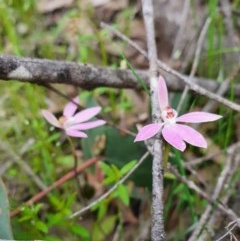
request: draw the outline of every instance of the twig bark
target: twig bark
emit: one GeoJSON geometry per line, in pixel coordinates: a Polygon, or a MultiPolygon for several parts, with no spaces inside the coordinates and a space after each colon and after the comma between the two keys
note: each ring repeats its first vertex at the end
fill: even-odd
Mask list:
{"type": "MultiPolygon", "coordinates": [[[[0,55],[0,79],[5,80],[16,80],[39,84],[48,84],[55,83],[75,85],[87,89],[92,89],[98,87],[104,87],[104,86],[116,88],[131,88],[140,89],[141,87],[133,73],[129,70],[112,69],[88,64],[78,63],[63,61],[55,61],[44,59],[23,58],[7,55],[0,55]]],[[[143,71],[138,71],[138,73],[143,80],[148,85],[147,73],[143,71]]]]}
{"type": "MultiPolygon", "coordinates": [[[[55,182],[50,186],[45,188],[45,189],[38,193],[30,199],[25,203],[25,206],[29,206],[38,201],[48,194],[50,192],[61,185],[77,175],[77,174],[81,173],[84,169],[92,165],[97,162],[102,160],[102,158],[100,157],[95,157],[86,161],[78,167],[77,168],[76,170],[72,170],[65,175],[63,176],[55,182]]],[[[12,217],[15,216],[21,212],[21,207],[20,207],[15,210],[11,212],[10,216],[12,217]]]]}
{"type": "MultiPolygon", "coordinates": [[[[73,85],[86,89],[91,89],[104,86],[107,87],[141,89],[142,87],[138,82],[132,72],[128,70],[115,69],[96,66],[88,64],[84,64],[65,61],[56,61],[44,59],[28,58],[6,55],[0,55],[0,79],[7,81],[12,80],[32,83],[33,84],[56,84],[54,83],[73,85]]],[[[165,72],[165,76],[168,80],[167,84],[170,91],[178,92],[183,90],[185,86],[184,82],[178,81],[178,77],[169,74],[165,72]]],[[[213,80],[204,78],[194,77],[193,82],[202,87],[211,91],[215,92],[215,90],[219,88],[220,84],[213,80]]],[[[136,72],[146,85],[149,86],[149,83],[147,71],[136,70],[136,72]]],[[[240,97],[240,85],[236,85],[234,91],[235,97],[240,97]]],[[[118,36],[119,32],[111,28],[111,31],[118,36]]],[[[102,23],[103,26],[109,29],[108,25],[102,23]]],[[[182,75],[184,79],[190,77],[186,75],[182,75]]]]}
{"type": "Polygon", "coordinates": [[[169,169],[180,181],[188,186],[188,188],[192,189],[194,191],[200,196],[206,200],[213,206],[215,206],[221,211],[228,216],[229,219],[234,220],[238,219],[238,215],[231,209],[227,207],[223,204],[220,202],[218,202],[212,198],[205,192],[200,188],[192,181],[187,179],[186,177],[181,175],[175,167],[169,164],[168,167],[169,169]]]}
{"type": "MultiPolygon", "coordinates": [[[[224,189],[225,191],[230,188],[231,184],[230,183],[232,178],[236,171],[239,167],[240,157],[239,151],[240,143],[236,143],[235,145],[228,149],[228,158],[226,159],[226,163],[220,175],[219,176],[215,186],[214,191],[212,195],[212,198],[215,202],[220,199],[220,196],[224,189]]],[[[213,213],[213,208],[211,204],[209,204],[202,215],[197,227],[194,231],[189,239],[189,241],[193,241],[200,240],[198,241],[208,240],[207,233],[208,232],[202,232],[204,228],[206,228],[211,232],[209,233],[214,233],[214,225],[218,219],[217,212],[216,212],[211,215],[212,211],[213,213]]],[[[221,201],[223,205],[225,205],[230,197],[230,193],[224,193],[224,198],[221,198],[221,201]]]]}
{"type": "MultiPolygon", "coordinates": [[[[239,112],[240,112],[240,105],[237,104],[222,97],[218,95],[213,92],[209,91],[209,89],[203,88],[196,83],[192,82],[188,78],[161,61],[159,60],[156,62],[158,63],[158,67],[164,71],[164,72],[169,74],[181,80],[187,85],[188,85],[190,89],[208,98],[218,102],[230,108],[239,112]]],[[[131,46],[137,50],[145,57],[149,59],[149,57],[146,51],[145,51],[134,42],[125,36],[115,29],[111,29],[117,36],[125,41],[131,46]]]]}
{"type": "MultiPolygon", "coordinates": [[[[162,241],[165,239],[164,222],[164,218],[163,187],[163,152],[162,139],[158,136],[154,139],[153,150],[153,157],[152,174],[153,178],[152,189],[152,217],[151,240],[154,241],[162,241]]],[[[146,32],[148,52],[148,56],[150,68],[150,83],[151,99],[152,115],[152,119],[154,123],[159,123],[160,119],[160,111],[159,107],[157,87],[158,75],[157,56],[157,52],[155,40],[153,9],[152,0],[142,0],[142,8],[146,32]]]]}
{"type": "Polygon", "coordinates": [[[88,205],[72,214],[70,217],[70,218],[74,218],[78,216],[79,216],[85,212],[89,210],[101,201],[108,197],[108,196],[116,190],[119,185],[126,181],[129,177],[143,162],[148,156],[149,154],[149,152],[146,152],[142,157],[130,171],[124,176],[111,188],[105,193],[94,201],[92,202],[88,205]]]}
{"type": "MultiPolygon", "coordinates": [[[[200,58],[201,51],[206,34],[209,26],[211,22],[211,17],[207,18],[204,25],[202,29],[197,43],[194,59],[191,70],[189,78],[190,81],[192,81],[192,79],[196,73],[200,58]]],[[[189,86],[185,86],[183,93],[181,96],[177,109],[178,113],[179,112],[182,106],[183,102],[187,95],[190,89],[189,86]]]]}

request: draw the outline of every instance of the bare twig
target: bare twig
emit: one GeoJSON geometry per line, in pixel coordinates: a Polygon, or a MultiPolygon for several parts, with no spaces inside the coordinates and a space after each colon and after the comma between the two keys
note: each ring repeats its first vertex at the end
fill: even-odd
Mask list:
{"type": "Polygon", "coordinates": [[[225,214],[230,218],[228,219],[234,220],[238,219],[238,215],[232,210],[224,205],[222,203],[212,199],[209,195],[197,186],[194,182],[189,180],[185,177],[180,174],[175,167],[169,164],[168,166],[170,171],[182,182],[188,186],[188,188],[192,189],[194,191],[200,196],[206,200],[212,205],[215,206],[225,214]]]}
{"type": "Polygon", "coordinates": [[[183,48],[182,44],[184,36],[186,36],[186,34],[184,32],[186,25],[190,9],[190,0],[185,0],[183,6],[183,8],[181,18],[180,20],[179,18],[180,26],[178,29],[178,30],[174,44],[171,56],[173,58],[176,52],[180,50],[180,55],[181,53],[183,48]]]}
{"type": "MultiPolygon", "coordinates": [[[[233,230],[238,226],[239,226],[240,219],[236,219],[238,220],[235,220],[229,223],[227,227],[226,228],[228,231],[218,239],[215,241],[219,241],[224,240],[222,239],[229,235],[230,237],[234,238],[235,241],[239,241],[238,240],[232,233],[233,230]]],[[[230,240],[232,240],[231,238],[230,240]]]]}
{"type": "MultiPolygon", "coordinates": [[[[226,31],[227,45],[232,48],[240,46],[239,45],[239,40],[236,33],[235,32],[233,22],[233,18],[232,14],[231,3],[229,0],[224,0],[226,1],[221,1],[219,2],[224,18],[224,22],[226,31]]],[[[239,62],[240,60],[240,56],[239,52],[235,52],[235,53],[231,55],[231,60],[232,58],[233,62],[239,62]]]]}
{"type": "Polygon", "coordinates": [[[85,212],[89,210],[97,204],[107,197],[113,192],[117,189],[118,186],[128,179],[128,178],[142,163],[148,156],[149,154],[149,152],[146,152],[142,157],[128,173],[123,177],[111,188],[105,193],[94,201],[92,202],[88,205],[72,214],[70,217],[70,218],[74,218],[78,216],[79,216],[85,212]]]}
{"type": "MultiPolygon", "coordinates": [[[[151,240],[154,241],[162,241],[165,239],[164,222],[164,217],[163,188],[163,150],[162,139],[158,136],[154,139],[153,148],[153,157],[152,176],[153,180],[152,187],[152,217],[151,240]]],[[[148,50],[148,56],[150,69],[150,84],[151,98],[152,116],[152,120],[155,124],[160,122],[160,112],[158,98],[157,86],[158,78],[157,55],[157,51],[156,47],[154,25],[153,6],[152,0],[142,0],[142,8],[144,20],[146,31],[147,44],[148,50]]]]}
{"type": "MultiPolygon", "coordinates": [[[[224,18],[225,29],[226,29],[227,46],[233,48],[239,46],[239,41],[235,33],[232,18],[233,20],[231,8],[231,3],[227,0],[225,1],[220,1],[221,10],[223,14],[224,18]]],[[[221,84],[218,88],[216,92],[217,94],[222,96],[226,93],[229,88],[229,85],[232,79],[238,74],[239,70],[239,64],[235,65],[235,63],[239,63],[240,59],[240,55],[239,52],[234,52],[236,53],[231,54],[231,60],[234,64],[234,68],[233,69],[229,75],[221,84]]],[[[216,103],[212,101],[209,101],[203,109],[203,111],[210,111],[215,108],[216,103]]]]}
{"type": "MultiPolygon", "coordinates": [[[[77,175],[78,174],[80,173],[86,168],[103,159],[100,157],[95,157],[86,161],[78,167],[77,168],[76,170],[72,170],[65,175],[63,176],[55,182],[50,186],[46,188],[45,189],[34,196],[29,200],[25,203],[25,206],[29,206],[38,201],[48,194],[50,192],[61,185],[77,175]]],[[[22,208],[20,207],[15,210],[11,212],[11,217],[15,216],[19,213],[21,212],[22,208]]]]}
{"type": "Polygon", "coordinates": [[[22,159],[20,154],[15,152],[4,140],[0,139],[0,148],[8,154],[11,159],[11,161],[17,163],[21,169],[23,169],[26,174],[33,180],[40,190],[44,190],[46,187],[46,186],[42,181],[33,171],[29,165],[23,160],[22,159]]]}
{"type": "MultiPolygon", "coordinates": [[[[123,88],[142,89],[142,87],[137,80],[134,74],[129,70],[107,68],[86,64],[63,61],[56,61],[43,59],[27,58],[5,55],[0,55],[0,79],[7,81],[11,80],[27,82],[34,84],[38,84],[42,85],[58,83],[61,84],[75,85],[84,89],[91,89],[104,86],[115,88],[123,88]],[[69,74],[68,75],[64,73],[65,71],[69,74]]],[[[195,77],[192,81],[210,91],[214,91],[219,87],[219,83],[213,80],[204,78],[199,78],[195,77]]],[[[178,81],[179,78],[173,75],[166,73],[168,81],[168,89],[172,91],[182,91],[185,86],[184,82],[178,81]]],[[[146,86],[149,86],[148,75],[146,71],[136,70],[137,75],[142,79],[146,86]]],[[[236,97],[240,97],[240,85],[235,85],[234,94],[236,97]]],[[[189,77],[185,75],[181,75],[185,78],[189,77]]],[[[111,31],[115,31],[113,28],[111,31]]]]}
{"type": "MultiPolygon", "coordinates": [[[[240,66],[238,66],[233,69],[233,70],[221,84],[217,90],[216,89],[216,94],[220,95],[218,96],[223,96],[229,88],[229,86],[231,82],[238,73],[240,69],[240,66]]],[[[216,101],[210,100],[202,109],[202,111],[209,112],[210,112],[216,107],[217,103],[216,101]]],[[[199,123],[197,123],[193,125],[197,129],[200,124],[199,123]]]]}
{"type": "MultiPolygon", "coordinates": [[[[125,70],[108,68],[87,64],[62,61],[54,61],[45,59],[23,58],[7,55],[0,55],[0,79],[5,80],[16,80],[33,83],[42,84],[49,84],[54,83],[67,84],[79,86],[85,89],[92,89],[98,87],[104,87],[104,86],[116,88],[133,88],[140,89],[141,87],[131,70],[125,70]]],[[[147,84],[148,78],[147,73],[143,71],[138,71],[141,77],[147,84]]]]}
{"type": "MultiPolygon", "coordinates": [[[[200,55],[204,40],[209,26],[211,22],[211,18],[208,17],[206,20],[204,25],[202,29],[198,40],[196,49],[194,59],[191,70],[189,78],[190,81],[192,81],[192,79],[196,73],[200,58],[200,55]]],[[[183,93],[181,96],[177,109],[178,113],[179,112],[182,106],[183,102],[187,95],[190,89],[190,87],[189,86],[185,86],[183,93]]]]}
{"type": "MultiPolygon", "coordinates": [[[[240,157],[239,151],[240,143],[238,142],[230,148],[228,150],[228,157],[225,164],[223,169],[216,183],[212,197],[213,200],[219,200],[220,195],[225,188],[230,189],[229,186],[231,179],[236,171],[239,167],[240,157]]],[[[212,233],[214,233],[214,225],[218,219],[217,215],[217,211],[211,215],[213,208],[211,204],[209,204],[205,210],[197,226],[197,228],[193,233],[189,241],[202,240],[208,240],[206,231],[201,233],[201,232],[205,226],[212,233]]],[[[224,194],[224,198],[220,199],[225,206],[230,196],[230,192],[224,194]]]]}
{"type": "MultiPolygon", "coordinates": [[[[184,82],[187,86],[188,85],[191,90],[195,91],[201,95],[208,97],[208,98],[218,102],[234,110],[239,111],[240,111],[240,105],[239,105],[220,96],[206,89],[191,81],[187,77],[176,71],[166,64],[159,60],[157,61],[159,68],[160,68],[167,73],[173,75],[184,82]]],[[[134,42],[118,31],[105,24],[104,25],[104,26],[108,26],[107,28],[114,32],[114,34],[120,38],[125,41],[131,46],[138,50],[144,57],[149,58],[148,54],[134,42]]]]}
{"type": "Polygon", "coordinates": [[[139,228],[139,235],[138,233],[137,237],[134,238],[134,241],[144,241],[148,240],[150,228],[151,228],[151,220],[150,218],[146,220],[141,220],[141,222],[139,228]]]}

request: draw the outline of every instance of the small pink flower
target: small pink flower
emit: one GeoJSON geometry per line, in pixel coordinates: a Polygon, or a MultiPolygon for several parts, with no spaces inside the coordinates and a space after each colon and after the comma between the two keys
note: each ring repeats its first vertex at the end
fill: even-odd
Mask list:
{"type": "Polygon", "coordinates": [[[78,96],[77,98],[76,96],[73,100],[66,105],[63,112],[63,116],[58,119],[50,112],[46,110],[42,110],[41,112],[44,118],[50,123],[54,126],[62,129],[65,130],[66,134],[69,136],[85,138],[87,137],[87,134],[82,131],[85,130],[97,127],[105,124],[106,122],[103,120],[98,120],[94,121],[86,122],[87,121],[98,114],[101,110],[101,107],[94,107],[83,110],[74,114],[75,113],[77,109],[77,105],[79,102],[78,96]]]}
{"type": "Polygon", "coordinates": [[[142,141],[152,137],[160,131],[161,131],[163,138],[171,145],[180,151],[184,151],[186,147],[186,142],[194,146],[206,148],[207,146],[206,140],[204,138],[201,134],[192,128],[188,126],[183,124],[179,124],[179,122],[200,123],[214,121],[220,119],[222,116],[205,112],[194,112],[188,113],[178,117],[177,111],[170,107],[168,101],[168,93],[166,84],[164,78],[160,76],[158,85],[159,85],[158,93],[159,95],[159,103],[161,111],[161,117],[163,121],[162,123],[153,123],[145,126],[140,130],[135,139],[134,142],[138,141],[142,141]]]}

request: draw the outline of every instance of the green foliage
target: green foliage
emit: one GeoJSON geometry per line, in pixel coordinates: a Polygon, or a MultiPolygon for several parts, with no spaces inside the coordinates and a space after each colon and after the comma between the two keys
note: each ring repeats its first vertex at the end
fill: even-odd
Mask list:
{"type": "MultiPolygon", "coordinates": [[[[123,176],[131,170],[136,163],[136,161],[134,160],[128,163],[119,170],[114,164],[109,165],[102,162],[101,165],[102,170],[103,170],[106,177],[103,181],[102,183],[106,185],[111,184],[117,183],[123,176]]],[[[122,200],[124,204],[128,206],[129,204],[129,194],[126,186],[122,184],[119,184],[117,188],[111,195],[111,197],[114,197],[119,198],[122,200]]]]}
{"type": "Polygon", "coordinates": [[[112,232],[115,226],[115,222],[117,218],[117,216],[116,215],[113,215],[106,217],[101,220],[101,222],[97,222],[93,227],[91,238],[92,240],[97,241],[101,241],[106,240],[106,236],[110,234],[110,232],[112,232]]]}
{"type": "MultiPolygon", "coordinates": [[[[140,159],[142,155],[146,152],[146,150],[143,143],[133,143],[134,138],[128,135],[123,136],[119,135],[119,132],[113,128],[108,127],[106,131],[107,140],[106,141],[106,161],[111,164],[115,164],[117,167],[121,168],[129,162],[129,160],[136,160],[140,159]],[[116,143],[121,143],[121,145],[116,145],[116,143]]],[[[149,187],[151,190],[151,156],[144,161],[144,163],[131,175],[130,179],[133,180],[136,185],[140,186],[149,187]]]]}
{"type": "Polygon", "coordinates": [[[0,239],[13,239],[12,230],[11,230],[9,214],[9,209],[8,198],[3,182],[1,178],[0,180],[0,239]]]}
{"type": "MultiPolygon", "coordinates": [[[[73,167],[73,161],[68,144],[60,131],[51,127],[42,119],[39,110],[54,102],[56,111],[61,111],[65,101],[46,91],[41,87],[23,83],[1,82],[0,95],[1,108],[0,113],[1,130],[0,128],[1,143],[8,143],[4,146],[0,145],[0,156],[4,167],[6,159],[10,166],[3,175],[9,192],[10,203],[9,207],[6,193],[1,182],[0,189],[0,204],[1,208],[0,223],[0,239],[13,239],[9,218],[9,212],[40,191],[34,177],[38,177],[46,187],[50,185],[73,167]],[[23,161],[32,170],[33,175],[27,173],[23,166],[23,161]],[[16,191],[12,196],[12,189],[16,191]]],[[[2,27],[0,31],[0,51],[19,55],[64,60],[68,60],[91,63],[115,68],[121,65],[121,61],[130,69],[145,92],[149,93],[147,87],[139,77],[130,61],[122,53],[125,49],[126,44],[121,48],[120,43],[116,46],[120,56],[107,56],[108,47],[105,41],[109,35],[105,30],[99,30],[96,25],[92,9],[81,9],[80,4],[76,3],[75,9],[68,9],[62,13],[61,17],[51,25],[48,24],[49,18],[48,14],[39,14],[36,9],[36,0],[0,0],[0,15],[2,27]],[[84,29],[91,29],[87,34],[84,29]],[[68,46],[71,39],[71,47],[68,46]],[[88,20],[84,23],[83,18],[88,20]]],[[[109,207],[112,201],[129,206],[133,193],[127,184],[120,184],[114,192],[92,209],[94,218],[92,222],[92,228],[82,225],[81,220],[68,220],[73,210],[79,209],[85,200],[77,200],[75,181],[70,181],[59,188],[54,190],[38,203],[29,207],[24,206],[20,215],[12,218],[12,222],[14,238],[23,240],[40,239],[50,241],[71,240],[96,241],[107,240],[107,236],[114,230],[116,223],[122,224],[121,208],[117,205],[117,214],[109,214],[109,207]]],[[[132,169],[136,162],[146,151],[144,143],[133,143],[134,137],[123,133],[110,125],[88,131],[89,138],[74,142],[85,159],[100,155],[105,156],[105,160],[100,165],[105,177],[102,183],[107,189],[115,184],[132,169]]],[[[228,70],[223,61],[226,54],[239,53],[240,47],[226,48],[224,44],[225,27],[222,16],[218,10],[218,0],[207,1],[209,17],[213,18],[206,37],[206,43],[196,74],[210,78],[214,78],[221,82],[226,78],[228,70]]],[[[188,228],[177,228],[175,235],[175,240],[185,240],[187,234],[196,223],[200,211],[207,203],[198,197],[184,185],[178,182],[175,176],[165,173],[165,183],[168,193],[165,205],[165,216],[167,225],[173,212],[180,214],[184,213],[187,218],[188,228]]],[[[92,91],[80,90],[81,103],[87,107],[99,104],[96,99],[100,97],[99,103],[105,105],[103,112],[112,123],[119,123],[119,112],[129,114],[135,107],[125,90],[116,90],[103,87],[92,91]]],[[[219,107],[220,111],[225,117],[210,130],[206,131],[207,135],[222,148],[226,148],[237,137],[233,127],[237,122],[238,116],[224,107],[219,107]]],[[[151,191],[151,172],[152,158],[148,157],[142,165],[130,176],[129,180],[133,181],[136,187],[146,187],[151,191]]],[[[130,33],[132,29],[129,23],[136,9],[130,7],[122,11],[117,20],[121,23],[115,26],[122,28],[124,32],[130,33]]],[[[185,101],[182,110],[199,108],[207,99],[189,93],[185,101]]],[[[182,176],[188,177],[182,162],[185,157],[176,153],[169,159],[178,169],[182,176]]],[[[173,106],[177,106],[181,94],[175,94],[172,99],[173,106]]],[[[65,93],[72,93],[72,89],[58,86],[59,90],[65,93]]],[[[233,100],[233,92],[236,80],[231,82],[232,93],[226,98],[233,100]]],[[[198,14],[194,1],[191,1],[193,14],[198,14]]],[[[232,9],[239,7],[239,1],[232,1],[232,9]]],[[[232,181],[234,183],[240,178],[237,172],[232,181]]],[[[204,153],[193,151],[194,156],[204,153]]]]}

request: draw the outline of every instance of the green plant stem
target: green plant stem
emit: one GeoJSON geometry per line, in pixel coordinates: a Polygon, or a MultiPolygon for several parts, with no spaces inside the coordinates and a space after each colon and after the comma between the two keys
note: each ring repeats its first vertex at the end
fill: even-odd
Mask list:
{"type": "Polygon", "coordinates": [[[168,159],[169,155],[170,145],[168,143],[164,142],[164,146],[163,161],[163,165],[164,173],[167,169],[168,159]]]}
{"type": "Polygon", "coordinates": [[[68,140],[70,144],[72,154],[74,162],[74,164],[73,171],[75,172],[75,176],[78,189],[78,195],[80,200],[84,200],[83,191],[81,187],[81,186],[80,182],[78,178],[77,168],[78,164],[78,160],[75,148],[73,141],[71,137],[67,136],[68,140]]]}

